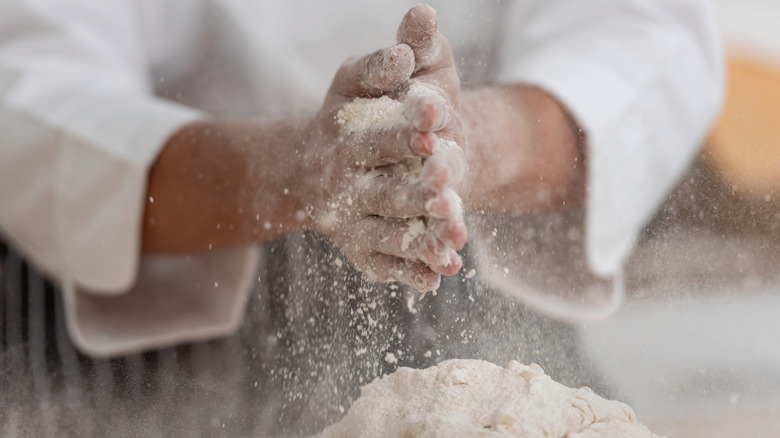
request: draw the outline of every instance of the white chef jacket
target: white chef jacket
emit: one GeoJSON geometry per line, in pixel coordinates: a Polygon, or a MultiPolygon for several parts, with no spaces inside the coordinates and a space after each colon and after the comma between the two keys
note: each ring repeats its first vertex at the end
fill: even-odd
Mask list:
{"type": "MultiPolygon", "coordinates": [[[[183,123],[211,116],[280,116],[297,109],[316,110],[343,59],[390,45],[401,17],[416,1],[383,1],[113,0],[1,0],[0,5],[0,233],[63,286],[68,329],[76,344],[87,353],[106,356],[230,333],[239,323],[258,254],[252,247],[181,257],[140,257],[139,246],[148,170],[168,137],[183,123]]],[[[688,163],[714,117],[722,99],[722,55],[711,4],[697,0],[531,0],[481,2],[460,0],[435,2],[442,31],[452,43],[456,59],[469,58],[460,71],[467,85],[522,82],[540,86],[561,100],[587,134],[588,191],[585,226],[588,262],[597,274],[617,272],[641,228],[688,163]]]]}
{"type": "Polygon", "coordinates": [[[776,24],[776,17],[780,17],[780,3],[772,0],[717,0],[715,3],[719,12],[724,42],[728,52],[741,58],[747,58],[765,63],[775,67],[780,67],[780,28],[776,24]]]}

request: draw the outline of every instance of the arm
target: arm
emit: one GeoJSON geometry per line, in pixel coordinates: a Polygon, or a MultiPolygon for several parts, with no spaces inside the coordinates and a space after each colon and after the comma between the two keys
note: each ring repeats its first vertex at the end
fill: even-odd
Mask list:
{"type": "Polygon", "coordinates": [[[417,67],[407,93],[413,96],[418,89],[434,90],[438,99],[429,99],[432,105],[438,108],[440,129],[436,133],[440,139],[456,141],[464,149],[468,170],[466,178],[458,188],[467,209],[529,213],[563,209],[579,205],[583,199],[585,188],[584,135],[560,102],[548,93],[532,85],[518,85],[495,86],[462,93],[448,40],[437,31],[436,12],[427,5],[418,5],[404,19],[415,32],[399,33],[399,40],[415,48],[415,53],[427,53],[422,59],[417,59],[417,67]]]}
{"type": "MultiPolygon", "coordinates": [[[[409,77],[412,59],[409,47],[401,45],[346,62],[337,75],[321,111],[313,117],[253,121],[212,121],[199,112],[154,97],[146,73],[139,29],[132,3],[116,10],[97,2],[42,7],[30,2],[0,10],[0,24],[5,30],[0,41],[0,121],[9,134],[0,147],[0,227],[12,242],[56,278],[98,291],[124,292],[135,280],[141,240],[146,252],[188,252],[258,242],[305,227],[327,234],[360,269],[379,281],[398,280],[426,289],[438,284],[439,275],[458,270],[461,262],[454,250],[464,245],[465,231],[457,214],[460,237],[455,242],[448,227],[431,230],[408,246],[402,244],[407,227],[403,220],[383,221],[382,216],[400,218],[428,216],[427,205],[443,193],[447,180],[430,185],[409,184],[399,177],[370,178],[371,168],[431,153],[427,149],[415,152],[414,145],[426,141],[407,124],[371,134],[375,148],[363,147],[358,136],[344,136],[333,120],[337,110],[356,96],[376,97],[392,90],[409,77]],[[454,247],[441,252],[437,243],[444,239],[454,247]]],[[[422,171],[435,174],[435,166],[427,166],[422,171]]]]}
{"type": "Polygon", "coordinates": [[[464,93],[460,100],[470,158],[471,171],[462,189],[465,205],[470,210],[506,211],[520,213],[553,211],[580,206],[584,200],[586,181],[583,133],[558,101],[542,90],[526,84],[481,89],[464,93]]]}
{"type": "Polygon", "coordinates": [[[297,191],[301,189],[300,180],[305,169],[294,151],[303,145],[302,127],[309,123],[301,117],[280,120],[219,122],[200,121],[183,126],[168,141],[152,167],[149,176],[148,194],[143,223],[143,251],[149,253],[188,253],[265,241],[310,227],[311,223],[297,191]]]}
{"type": "Polygon", "coordinates": [[[717,109],[722,92],[719,86],[723,75],[711,12],[702,1],[655,2],[624,0],[515,2],[534,6],[530,11],[513,10],[506,29],[504,68],[499,83],[508,84],[461,93],[446,39],[436,33],[434,12],[420,5],[415,13],[426,30],[416,43],[440,42],[429,51],[438,55],[414,78],[439,88],[448,124],[437,135],[455,140],[464,147],[469,167],[466,183],[459,187],[468,209],[506,212],[510,215],[488,215],[475,246],[485,279],[494,287],[549,315],[570,320],[601,318],[614,312],[621,300],[619,268],[637,233],[686,164],[717,109]],[[556,212],[585,203],[584,215],[576,210],[563,215],[556,212]],[[563,217],[565,227],[553,224],[563,217]],[[517,212],[528,216],[514,219],[517,212]]]}
{"type": "Polygon", "coordinates": [[[436,31],[435,11],[418,5],[416,14],[424,30],[418,43],[431,45],[432,59],[414,78],[437,86],[443,99],[442,110],[449,113],[448,125],[438,133],[443,138],[452,138],[463,146],[469,163],[468,183],[459,187],[468,208],[529,213],[563,209],[585,202],[588,261],[597,273],[607,275],[616,271],[632,246],[638,232],[690,160],[718,110],[722,97],[723,66],[710,4],[695,0],[678,1],[602,0],[587,2],[555,0],[516,4],[508,17],[503,66],[498,82],[506,85],[461,93],[447,41],[436,31]]]}
{"type": "Polygon", "coordinates": [[[348,60],[337,73],[320,112],[316,116],[255,121],[204,121],[185,126],[169,140],[150,172],[147,204],[144,221],[144,252],[193,252],[263,241],[298,230],[313,230],[328,236],[358,269],[376,281],[400,281],[424,290],[436,289],[440,274],[451,275],[460,270],[461,260],[455,251],[465,244],[466,234],[460,210],[437,209],[438,199],[449,199],[451,178],[441,167],[446,164],[431,152],[430,141],[434,134],[413,128],[415,117],[426,117],[425,111],[417,111],[408,102],[407,121],[363,132],[345,132],[336,120],[344,105],[357,97],[377,97],[391,93],[409,78],[413,64],[413,54],[408,45],[400,44],[365,57],[348,60]],[[385,165],[429,157],[421,168],[419,178],[410,180],[402,175],[377,176],[375,171],[385,165]],[[425,217],[428,227],[420,237],[408,236],[409,226],[404,219],[425,217]]]}
{"type": "Polygon", "coordinates": [[[724,72],[718,26],[711,2],[700,0],[597,0],[586,2],[571,0],[538,1],[525,11],[518,4],[508,13],[500,83],[531,84],[548,92],[561,102],[586,135],[587,189],[585,230],[588,260],[595,271],[604,275],[614,273],[632,248],[638,233],[693,157],[716,116],[722,102],[724,72]]]}
{"type": "Polygon", "coordinates": [[[0,145],[0,229],[17,248],[56,278],[101,291],[125,291],[134,281],[138,264],[140,221],[146,184],[146,174],[160,147],[177,127],[202,117],[198,111],[155,98],[144,72],[146,68],[140,44],[139,26],[131,3],[75,2],[4,2],[0,7],[0,101],[0,123],[4,137],[0,145]]]}

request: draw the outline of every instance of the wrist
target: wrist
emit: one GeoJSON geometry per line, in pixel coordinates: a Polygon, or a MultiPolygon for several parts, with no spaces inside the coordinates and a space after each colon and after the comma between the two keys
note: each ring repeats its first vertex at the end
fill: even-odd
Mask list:
{"type": "Polygon", "coordinates": [[[518,212],[529,212],[567,208],[582,202],[585,186],[584,139],[581,131],[563,106],[550,94],[536,87],[525,85],[513,85],[475,90],[464,94],[462,108],[467,141],[465,147],[470,166],[467,190],[462,194],[467,208],[476,209],[508,210],[518,212]]]}
{"type": "Polygon", "coordinates": [[[251,198],[243,200],[249,207],[250,216],[246,219],[252,223],[255,235],[261,240],[277,237],[310,228],[310,220],[306,211],[312,198],[313,186],[309,182],[313,167],[309,160],[310,135],[311,117],[290,117],[276,120],[247,122],[250,126],[251,134],[239,129],[233,134],[248,143],[247,157],[250,179],[248,183],[252,193],[251,198]]]}
{"type": "Polygon", "coordinates": [[[303,142],[303,123],[293,119],[271,121],[200,121],[183,126],[170,138],[150,170],[146,210],[143,225],[143,249],[148,252],[183,253],[262,242],[305,228],[307,218],[302,211],[304,207],[293,192],[299,188],[296,179],[302,173],[302,155],[297,152],[303,142]]]}

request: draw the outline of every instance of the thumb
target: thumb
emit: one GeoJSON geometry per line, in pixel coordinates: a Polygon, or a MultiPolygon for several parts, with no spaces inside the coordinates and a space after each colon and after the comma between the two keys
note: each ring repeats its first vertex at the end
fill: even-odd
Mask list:
{"type": "Polygon", "coordinates": [[[369,55],[350,58],[340,67],[335,76],[331,85],[331,92],[347,97],[378,97],[395,89],[408,80],[414,68],[414,61],[412,51],[406,44],[398,44],[394,46],[379,50],[369,55]]]}
{"type": "Polygon", "coordinates": [[[438,30],[438,22],[436,12],[431,6],[424,4],[419,4],[408,11],[403,18],[399,26],[397,33],[397,39],[398,43],[404,43],[409,45],[414,52],[416,65],[415,72],[429,67],[437,60],[440,50],[440,44],[438,30]]]}

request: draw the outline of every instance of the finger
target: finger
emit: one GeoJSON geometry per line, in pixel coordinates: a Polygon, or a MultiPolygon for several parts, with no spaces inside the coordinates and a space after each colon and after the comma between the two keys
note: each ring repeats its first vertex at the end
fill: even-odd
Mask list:
{"type": "Polygon", "coordinates": [[[371,256],[371,257],[363,271],[366,276],[373,281],[390,283],[391,282],[399,282],[415,288],[420,292],[424,292],[437,290],[440,284],[441,278],[439,274],[433,271],[423,263],[404,259],[384,254],[377,253],[371,256]]]}
{"type": "Polygon", "coordinates": [[[404,99],[405,117],[418,130],[424,132],[435,132],[441,130],[447,125],[449,112],[449,105],[442,90],[434,86],[421,81],[414,80],[412,85],[409,88],[404,99]]]}
{"type": "Polygon", "coordinates": [[[407,44],[412,48],[415,58],[415,72],[428,69],[440,67],[442,62],[451,62],[450,49],[446,39],[442,38],[438,32],[438,24],[436,12],[431,6],[420,4],[410,9],[403,18],[397,31],[397,42],[407,44]]]}
{"type": "Polygon", "coordinates": [[[451,189],[447,188],[434,196],[429,196],[425,204],[425,211],[427,216],[437,219],[452,220],[463,220],[463,212],[462,201],[458,195],[451,189]]]}
{"type": "Polygon", "coordinates": [[[379,50],[369,55],[350,58],[340,67],[335,76],[331,88],[331,92],[348,97],[377,97],[394,90],[408,80],[414,70],[414,53],[407,44],[397,44],[391,47],[379,50]]]}
{"type": "Polygon", "coordinates": [[[355,159],[357,165],[367,167],[378,167],[417,157],[424,158],[431,155],[438,145],[438,139],[435,134],[427,132],[420,132],[409,124],[403,123],[390,128],[364,131],[358,134],[351,135],[345,140],[355,147],[355,159]]]}
{"type": "MultiPolygon", "coordinates": [[[[365,181],[356,185],[352,198],[356,199],[358,211],[361,216],[379,216],[387,218],[412,218],[426,215],[426,207],[436,196],[435,192],[410,179],[399,175],[374,178],[365,181]]],[[[435,207],[440,204],[430,204],[435,207]]]]}
{"type": "Polygon", "coordinates": [[[448,187],[453,187],[461,182],[465,178],[467,164],[463,150],[454,142],[448,140],[444,140],[439,142],[434,154],[425,160],[420,176],[423,185],[437,192],[439,192],[448,187]]]}
{"type": "Polygon", "coordinates": [[[437,31],[438,25],[435,10],[428,5],[418,5],[408,11],[398,28],[397,39],[398,43],[406,43],[412,48],[415,58],[415,65],[412,77],[433,84],[437,84],[445,93],[445,97],[456,100],[450,103],[457,105],[458,88],[460,84],[454,62],[451,46],[445,37],[437,31]]]}
{"type": "Polygon", "coordinates": [[[435,191],[419,183],[419,179],[406,177],[402,174],[390,174],[377,177],[370,175],[362,182],[356,184],[349,199],[357,199],[357,210],[361,216],[377,216],[402,219],[425,216],[434,219],[463,222],[463,212],[462,201],[455,191],[449,188],[445,188],[440,192],[435,191]]]}
{"type": "Polygon", "coordinates": [[[447,246],[456,250],[462,249],[468,239],[468,233],[465,224],[462,202],[459,196],[452,189],[445,189],[442,193],[431,199],[426,204],[426,210],[429,214],[427,222],[428,228],[432,230],[439,241],[443,242],[447,246]]]}
{"type": "Polygon", "coordinates": [[[428,222],[428,226],[438,240],[446,246],[455,250],[459,250],[463,248],[468,239],[468,232],[463,219],[459,220],[455,219],[451,220],[429,219],[428,222]]]}
{"type": "Polygon", "coordinates": [[[428,265],[433,271],[445,275],[453,275],[459,271],[462,265],[462,260],[455,250],[449,247],[439,240],[433,231],[428,229],[424,222],[420,219],[414,219],[404,222],[387,220],[382,218],[372,217],[361,221],[362,225],[372,229],[373,234],[385,237],[376,241],[372,247],[373,251],[401,258],[421,261],[428,265]]]}
{"type": "Polygon", "coordinates": [[[439,140],[436,134],[429,132],[422,132],[416,131],[411,134],[410,145],[411,149],[418,155],[425,158],[431,156],[438,146],[439,140]]]}

